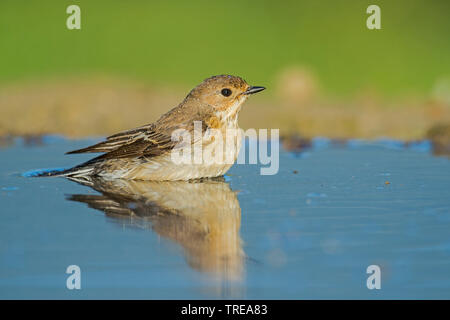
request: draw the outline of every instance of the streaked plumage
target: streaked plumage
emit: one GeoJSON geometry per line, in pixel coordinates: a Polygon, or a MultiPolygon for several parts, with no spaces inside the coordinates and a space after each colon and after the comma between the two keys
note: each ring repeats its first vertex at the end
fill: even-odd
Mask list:
{"type": "MultiPolygon", "coordinates": [[[[176,107],[165,114],[156,122],[110,136],[104,141],[89,147],[69,152],[69,154],[80,153],[105,153],[80,165],[58,174],[71,177],[92,176],[100,176],[106,179],[120,178],[125,179],[154,180],[186,180],[221,176],[231,167],[233,163],[193,164],[177,164],[172,161],[170,154],[178,142],[172,140],[172,134],[174,130],[181,129],[187,130],[194,137],[194,121],[201,121],[202,127],[202,139],[192,141],[193,146],[201,143],[204,149],[214,148],[217,141],[210,137],[205,140],[204,133],[209,129],[216,129],[225,133],[226,129],[238,129],[238,114],[248,95],[263,90],[263,87],[251,87],[240,77],[225,75],[208,78],[190,92],[184,100],[176,107]],[[224,96],[224,89],[232,91],[229,96],[224,96]]],[[[230,155],[235,162],[238,154],[242,138],[238,136],[233,150],[230,155]]]]}

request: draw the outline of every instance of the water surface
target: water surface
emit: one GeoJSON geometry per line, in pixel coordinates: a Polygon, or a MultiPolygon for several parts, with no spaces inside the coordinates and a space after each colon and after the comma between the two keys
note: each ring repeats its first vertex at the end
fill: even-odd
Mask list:
{"type": "Polygon", "coordinates": [[[224,179],[194,183],[114,182],[95,181],[90,183],[79,183],[62,178],[29,178],[21,175],[31,169],[69,167],[91,157],[83,155],[63,156],[64,152],[85,146],[94,141],[77,141],[54,137],[47,137],[38,144],[16,138],[0,148],[0,298],[54,298],[65,299],[88,298],[202,299],[229,298],[260,299],[309,299],[450,298],[450,163],[446,157],[433,157],[426,142],[406,146],[400,141],[381,140],[371,143],[355,140],[335,145],[324,139],[315,139],[311,148],[300,154],[281,150],[279,174],[261,177],[258,165],[234,165],[224,179]],[[67,290],[65,270],[70,264],[81,267],[81,290],[67,290]],[[380,265],[382,275],[381,290],[367,290],[368,265],[380,265]]]}

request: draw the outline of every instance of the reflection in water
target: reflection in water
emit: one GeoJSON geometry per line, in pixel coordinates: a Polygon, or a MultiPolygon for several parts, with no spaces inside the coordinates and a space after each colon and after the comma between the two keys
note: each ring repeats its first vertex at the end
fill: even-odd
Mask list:
{"type": "Polygon", "coordinates": [[[243,270],[244,256],[239,235],[241,212],[240,206],[235,193],[230,188],[228,184],[216,179],[193,182],[178,181],[170,182],[115,180],[105,180],[97,178],[88,180],[72,180],[91,187],[102,195],[78,194],[69,196],[68,200],[83,202],[92,208],[103,211],[107,216],[117,219],[123,219],[123,223],[153,229],[157,234],[175,241],[184,248],[188,263],[193,268],[200,271],[212,273],[226,280],[238,280],[242,278],[243,270]]]}

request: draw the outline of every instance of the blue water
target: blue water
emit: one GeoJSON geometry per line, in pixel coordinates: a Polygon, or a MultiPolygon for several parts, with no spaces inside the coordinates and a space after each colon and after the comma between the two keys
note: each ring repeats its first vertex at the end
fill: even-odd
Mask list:
{"type": "Polygon", "coordinates": [[[444,157],[433,157],[427,141],[408,145],[400,141],[380,140],[373,142],[353,140],[337,145],[324,138],[313,139],[312,147],[301,153],[280,152],[280,171],[274,176],[260,176],[260,165],[234,165],[224,180],[197,183],[101,182],[88,186],[61,178],[24,178],[23,173],[39,168],[65,168],[89,159],[87,155],[63,156],[64,152],[83,147],[95,141],[77,141],[56,137],[47,137],[36,145],[17,139],[0,149],[0,298],[76,299],[81,298],[210,299],[223,298],[266,299],[317,299],[450,298],[450,161],[444,157]],[[81,270],[81,290],[69,290],[66,286],[68,265],[78,265],[81,270]],[[381,289],[369,290],[366,285],[368,265],[379,265],[381,272],[381,289]]]}

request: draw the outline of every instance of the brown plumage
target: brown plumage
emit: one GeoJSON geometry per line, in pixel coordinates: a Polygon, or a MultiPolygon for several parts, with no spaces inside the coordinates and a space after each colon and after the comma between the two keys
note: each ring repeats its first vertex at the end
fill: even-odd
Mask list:
{"type": "MultiPolygon", "coordinates": [[[[210,77],[193,89],[179,105],[162,116],[156,122],[110,136],[104,141],[85,148],[68,152],[68,154],[83,153],[105,153],[89,161],[58,174],[68,176],[101,176],[107,178],[117,178],[151,180],[185,180],[224,175],[231,165],[225,163],[217,165],[176,165],[170,161],[170,153],[179,142],[172,139],[172,135],[175,130],[182,129],[194,136],[194,122],[199,121],[202,125],[202,135],[209,129],[219,129],[225,133],[225,129],[238,129],[237,118],[242,105],[249,95],[263,90],[263,87],[251,87],[240,77],[225,75],[210,77]]],[[[211,141],[192,141],[192,144],[199,143],[211,144],[211,141]]],[[[240,141],[237,141],[236,149],[240,148],[240,141]]],[[[235,150],[234,160],[237,156],[237,151],[235,150]]]]}

